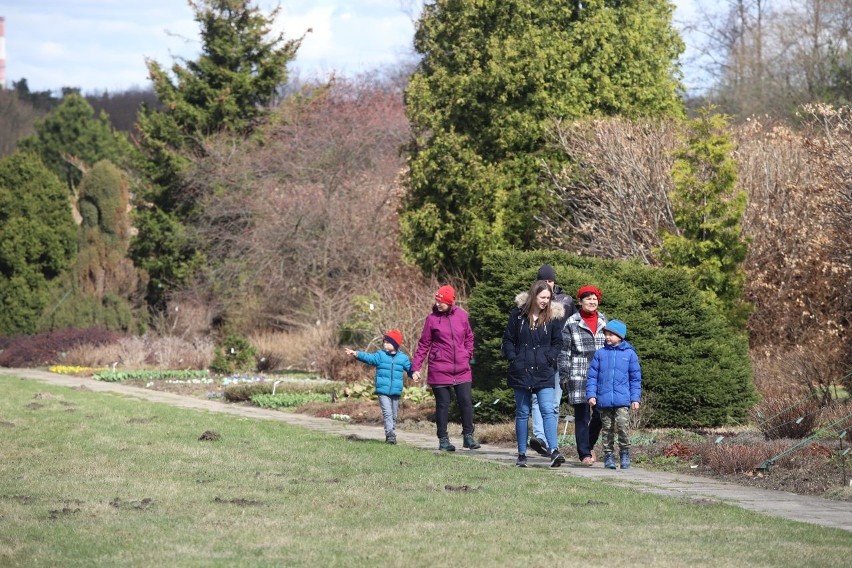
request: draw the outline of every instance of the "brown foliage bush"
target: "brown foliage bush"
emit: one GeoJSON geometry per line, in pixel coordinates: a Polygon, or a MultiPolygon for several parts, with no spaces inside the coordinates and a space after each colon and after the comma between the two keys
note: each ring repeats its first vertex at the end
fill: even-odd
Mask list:
{"type": "Polygon", "coordinates": [[[169,336],[146,335],[140,337],[136,336],[124,337],[111,344],[82,344],[69,351],[66,360],[68,364],[93,367],[108,367],[115,364],[117,368],[132,369],[152,368],[157,369],[207,369],[213,361],[215,346],[211,339],[205,338],[190,340],[169,336]]]}
{"type": "Polygon", "coordinates": [[[698,446],[698,451],[702,464],[717,473],[727,474],[751,472],[766,460],[773,458],[783,452],[789,446],[781,441],[770,443],[737,443],[723,442],[718,444],[711,442],[707,442],[698,446]]]}
{"type": "Polygon", "coordinates": [[[319,325],[335,328],[349,315],[348,298],[361,291],[373,289],[375,281],[389,275],[402,264],[398,237],[397,209],[402,194],[397,180],[404,164],[398,149],[410,136],[401,93],[369,82],[335,81],[330,87],[317,89],[309,96],[290,98],[250,141],[237,141],[225,135],[207,141],[207,157],[196,162],[188,177],[191,189],[202,204],[197,230],[203,250],[212,261],[206,279],[193,283],[234,330],[245,334],[254,329],[294,330],[319,325]]]}
{"type": "MultiPolygon", "coordinates": [[[[852,109],[837,110],[823,106],[802,108],[803,126],[797,131],[776,122],[752,120],[732,127],[740,187],[749,195],[743,222],[743,235],[751,241],[744,267],[746,275],[746,299],[755,306],[748,323],[751,347],[768,358],[779,356],[794,348],[799,356],[811,351],[821,356],[808,358],[810,381],[824,383],[838,380],[852,364],[852,341],[849,337],[852,314],[852,259],[848,238],[852,212],[852,109]]],[[[558,124],[552,130],[553,146],[569,158],[570,167],[549,174],[556,204],[542,213],[541,245],[607,258],[639,258],[654,264],[653,249],[659,245],[659,231],[673,226],[670,202],[672,153],[678,147],[679,127],[676,123],[653,124],[616,119],[601,119],[558,124]]],[[[787,381],[787,373],[779,373],[774,380],[787,381]]]]}
{"type": "Polygon", "coordinates": [[[550,172],[552,192],[560,205],[543,213],[539,241],[547,248],[559,248],[585,255],[619,259],[640,258],[647,263],[652,262],[652,250],[661,245],[660,230],[674,228],[673,214],[668,195],[673,188],[671,172],[678,130],[675,122],[641,122],[618,118],[556,123],[550,132],[553,143],[570,161],[561,171],[550,172]]]}
{"type": "Polygon", "coordinates": [[[78,363],[69,359],[68,354],[77,347],[84,345],[90,345],[96,347],[107,346],[113,344],[123,337],[123,334],[101,328],[77,329],[71,328],[40,333],[32,336],[20,336],[11,339],[5,349],[0,354],[0,366],[9,367],[35,367],[59,364],[90,366],[99,366],[86,363],[78,363]]]}

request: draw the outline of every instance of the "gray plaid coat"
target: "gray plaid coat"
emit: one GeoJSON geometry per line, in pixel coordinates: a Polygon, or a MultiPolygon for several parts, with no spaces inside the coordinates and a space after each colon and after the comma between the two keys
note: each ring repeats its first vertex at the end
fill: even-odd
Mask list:
{"type": "Polygon", "coordinates": [[[587,402],[586,395],[586,385],[589,366],[595,352],[605,345],[603,329],[607,322],[606,316],[598,311],[598,320],[596,334],[592,334],[591,330],[583,320],[579,312],[572,315],[567,319],[562,331],[563,347],[558,357],[558,365],[563,391],[567,393],[568,402],[573,405],[587,402]]]}

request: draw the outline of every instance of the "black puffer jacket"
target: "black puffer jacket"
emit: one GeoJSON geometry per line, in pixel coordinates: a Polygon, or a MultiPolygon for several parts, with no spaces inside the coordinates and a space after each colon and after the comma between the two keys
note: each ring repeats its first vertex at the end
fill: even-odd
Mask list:
{"type": "Polygon", "coordinates": [[[549,323],[531,329],[528,318],[520,311],[528,296],[525,292],[516,297],[517,307],[512,310],[502,339],[502,354],[509,361],[508,378],[507,383],[510,388],[522,388],[532,390],[553,386],[558,356],[562,348],[563,343],[561,330],[565,322],[565,310],[563,305],[557,302],[552,303],[554,317],[549,323]]]}

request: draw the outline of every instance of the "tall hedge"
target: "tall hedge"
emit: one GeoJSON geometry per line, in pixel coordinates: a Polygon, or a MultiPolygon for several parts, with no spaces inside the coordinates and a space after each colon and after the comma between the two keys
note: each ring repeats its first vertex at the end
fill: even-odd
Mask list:
{"type": "Polygon", "coordinates": [[[636,348],[643,370],[643,386],[652,404],[651,427],[698,427],[726,425],[745,421],[749,409],[757,399],[752,380],[746,334],[732,333],[722,314],[703,298],[684,270],[654,268],[634,262],[616,261],[577,256],[557,251],[513,252],[492,253],[484,260],[482,280],[474,287],[468,304],[476,339],[474,372],[475,386],[481,389],[505,387],[506,365],[500,354],[501,337],[516,293],[529,288],[540,264],[553,264],[557,274],[557,284],[574,296],[581,285],[592,284],[602,289],[603,299],[599,308],[608,318],[625,320],[629,331],[628,339],[636,348]]]}

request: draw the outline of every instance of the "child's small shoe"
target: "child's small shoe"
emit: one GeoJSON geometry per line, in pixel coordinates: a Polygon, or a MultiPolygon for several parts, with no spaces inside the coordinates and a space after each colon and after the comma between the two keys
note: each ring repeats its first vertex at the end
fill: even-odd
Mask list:
{"type": "Polygon", "coordinates": [[[610,469],[616,469],[616,466],[613,454],[611,452],[607,452],[605,455],[604,464],[605,468],[610,469]]]}
{"type": "Polygon", "coordinates": [[[392,434],[387,434],[386,437],[385,442],[388,444],[395,444],[397,443],[397,439],[395,434],[391,433],[392,434]]]}

